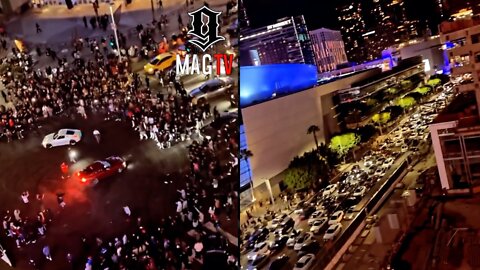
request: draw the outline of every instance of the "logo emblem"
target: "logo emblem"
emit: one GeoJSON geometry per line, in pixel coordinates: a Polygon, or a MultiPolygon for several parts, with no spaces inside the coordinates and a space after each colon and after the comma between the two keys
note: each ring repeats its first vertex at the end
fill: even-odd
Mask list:
{"type": "Polygon", "coordinates": [[[190,42],[200,48],[204,52],[210,47],[217,42],[225,40],[225,38],[219,35],[220,26],[218,17],[222,12],[216,12],[205,6],[187,14],[192,17],[191,25],[192,29],[187,33],[192,35],[198,39],[189,40],[190,42]],[[206,18],[206,21],[204,22],[203,18],[206,18]]]}

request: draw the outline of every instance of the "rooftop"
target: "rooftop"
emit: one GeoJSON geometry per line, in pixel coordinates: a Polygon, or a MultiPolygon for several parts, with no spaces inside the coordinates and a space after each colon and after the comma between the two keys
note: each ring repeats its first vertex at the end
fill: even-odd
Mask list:
{"type": "Polygon", "coordinates": [[[422,64],[422,57],[420,56],[416,56],[418,57],[414,57],[408,58],[402,61],[396,66],[389,70],[370,77],[352,84],[352,88],[355,87],[360,87],[365,86],[372,83],[389,77],[395,74],[415,66],[421,64],[422,64]]]}
{"type": "Polygon", "coordinates": [[[464,29],[472,27],[478,25],[480,25],[480,15],[476,15],[463,19],[457,19],[449,21],[445,21],[441,23],[439,27],[440,31],[442,34],[446,34],[458,31],[464,29]]]}
{"type": "Polygon", "coordinates": [[[459,128],[468,126],[477,125],[479,121],[476,105],[475,93],[472,91],[458,94],[448,105],[444,110],[440,112],[436,118],[434,119],[433,123],[437,123],[453,121],[459,120],[458,127],[459,128]]]}

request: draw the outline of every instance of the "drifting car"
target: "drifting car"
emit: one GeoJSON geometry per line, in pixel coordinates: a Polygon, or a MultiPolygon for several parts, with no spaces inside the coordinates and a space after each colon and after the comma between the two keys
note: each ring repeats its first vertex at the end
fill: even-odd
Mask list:
{"type": "Polygon", "coordinates": [[[103,160],[99,160],[94,162],[81,171],[77,172],[76,176],[80,181],[82,183],[95,185],[101,180],[116,174],[123,172],[127,166],[126,162],[123,158],[116,156],[110,156],[103,160]]]}
{"type": "Polygon", "coordinates": [[[60,129],[59,131],[55,133],[51,133],[45,136],[42,142],[42,146],[45,148],[50,148],[58,146],[69,145],[74,145],[80,141],[82,137],[82,133],[80,130],[74,129],[60,129]]]}

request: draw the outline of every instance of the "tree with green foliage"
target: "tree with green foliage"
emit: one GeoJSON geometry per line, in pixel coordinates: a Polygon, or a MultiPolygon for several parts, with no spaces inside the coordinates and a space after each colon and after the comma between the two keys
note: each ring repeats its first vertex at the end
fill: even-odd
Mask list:
{"type": "Polygon", "coordinates": [[[375,124],[379,125],[383,125],[390,121],[391,119],[391,113],[389,112],[379,112],[381,113],[377,113],[372,116],[372,120],[375,124]]]}
{"type": "Polygon", "coordinates": [[[292,168],[288,168],[287,171],[286,175],[284,179],[284,182],[287,187],[293,191],[304,189],[310,187],[314,180],[314,176],[311,175],[310,172],[307,167],[294,167],[292,168]]]}
{"type": "Polygon", "coordinates": [[[429,93],[432,89],[433,88],[427,85],[425,85],[423,86],[418,87],[413,91],[416,92],[417,92],[423,95],[425,95],[429,93]]]}
{"type": "Polygon", "coordinates": [[[429,79],[426,84],[434,88],[437,86],[441,84],[441,79],[439,78],[431,78],[433,79],[429,79]]]}
{"type": "Polygon", "coordinates": [[[320,131],[319,127],[315,125],[311,125],[307,130],[307,134],[313,134],[314,141],[316,146],[316,148],[317,150],[319,146],[318,141],[316,134],[316,133],[320,131]]]}
{"type": "Polygon", "coordinates": [[[395,87],[390,87],[386,89],[385,92],[389,94],[393,95],[397,93],[398,93],[398,89],[395,87]]]}
{"type": "Polygon", "coordinates": [[[405,89],[409,89],[413,85],[411,80],[405,79],[407,80],[402,80],[400,83],[401,88],[405,90],[405,89]]]}
{"type": "Polygon", "coordinates": [[[416,104],[416,100],[412,97],[402,97],[396,101],[396,104],[404,109],[406,109],[410,108],[414,105],[416,104]]]}
{"type": "Polygon", "coordinates": [[[336,153],[339,157],[344,157],[349,151],[360,143],[360,136],[355,133],[352,132],[348,133],[337,135],[333,137],[332,138],[329,144],[329,148],[336,153]]]}

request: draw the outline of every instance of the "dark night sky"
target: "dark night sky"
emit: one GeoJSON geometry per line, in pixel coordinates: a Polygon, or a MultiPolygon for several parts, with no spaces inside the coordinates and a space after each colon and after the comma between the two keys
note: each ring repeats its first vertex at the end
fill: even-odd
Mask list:
{"type": "MultiPolygon", "coordinates": [[[[352,1],[340,0],[244,0],[250,22],[252,27],[264,26],[274,22],[279,18],[304,14],[309,30],[313,30],[318,28],[323,27],[339,30],[335,7],[345,2],[349,3],[352,1]]],[[[439,21],[438,12],[435,7],[435,0],[405,0],[407,15],[410,19],[418,19],[422,21],[428,20],[432,31],[436,32],[436,25],[439,21]]],[[[374,1],[372,0],[361,0],[362,3],[374,1]]]]}
{"type": "Polygon", "coordinates": [[[336,21],[335,5],[340,1],[336,0],[273,0],[244,0],[250,22],[252,27],[263,26],[276,21],[278,19],[284,17],[304,14],[308,27],[312,30],[322,27],[337,29],[336,21]]]}

